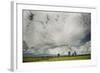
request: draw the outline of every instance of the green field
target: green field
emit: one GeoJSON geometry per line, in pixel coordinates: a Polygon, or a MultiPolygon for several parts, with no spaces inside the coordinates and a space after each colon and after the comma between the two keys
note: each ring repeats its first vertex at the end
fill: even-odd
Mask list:
{"type": "Polygon", "coordinates": [[[41,61],[39,62],[44,61],[58,61],[71,60],[82,60],[91,59],[91,55],[89,54],[85,55],[81,55],[75,56],[58,56],[44,57],[23,57],[23,62],[38,62],[41,61]]]}

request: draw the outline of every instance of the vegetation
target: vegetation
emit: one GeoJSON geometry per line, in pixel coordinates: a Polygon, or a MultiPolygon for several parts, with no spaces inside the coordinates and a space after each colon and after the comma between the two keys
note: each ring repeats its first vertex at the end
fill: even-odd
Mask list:
{"type": "Polygon", "coordinates": [[[83,55],[71,56],[59,56],[61,55],[56,56],[52,56],[40,57],[23,57],[23,62],[37,62],[41,61],[39,62],[44,61],[58,61],[71,60],[84,60],[91,59],[91,55],[89,54],[85,54],[87,55],[83,55]]]}

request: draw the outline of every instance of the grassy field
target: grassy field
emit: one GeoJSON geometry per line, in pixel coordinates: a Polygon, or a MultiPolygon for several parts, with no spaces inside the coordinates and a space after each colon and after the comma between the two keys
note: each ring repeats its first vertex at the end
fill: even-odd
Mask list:
{"type": "Polygon", "coordinates": [[[75,56],[56,56],[52,57],[54,56],[48,57],[23,57],[23,62],[38,62],[41,61],[39,62],[44,61],[58,61],[71,60],[82,60],[91,59],[91,55],[89,54],[85,55],[81,55],[75,56]]]}

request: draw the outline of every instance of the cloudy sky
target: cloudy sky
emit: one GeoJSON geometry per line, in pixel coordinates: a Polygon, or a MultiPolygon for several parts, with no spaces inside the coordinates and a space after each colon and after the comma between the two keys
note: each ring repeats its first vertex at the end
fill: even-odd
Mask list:
{"type": "Polygon", "coordinates": [[[23,42],[24,40],[28,47],[29,48],[39,49],[44,48],[49,48],[53,46],[58,46],[67,45],[75,47],[79,47],[83,45],[87,42],[91,41],[91,14],[89,13],[82,13],[66,12],[61,12],[41,11],[27,10],[23,10],[23,42]]]}

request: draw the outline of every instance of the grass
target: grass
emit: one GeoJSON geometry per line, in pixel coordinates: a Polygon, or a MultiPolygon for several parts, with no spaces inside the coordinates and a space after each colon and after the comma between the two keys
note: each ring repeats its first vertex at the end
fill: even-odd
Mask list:
{"type": "Polygon", "coordinates": [[[58,61],[71,60],[82,60],[91,59],[91,55],[89,54],[85,54],[87,55],[83,55],[71,56],[58,56],[44,57],[23,57],[23,62],[35,62],[48,61],[58,61]]]}

